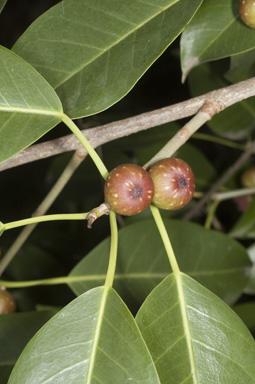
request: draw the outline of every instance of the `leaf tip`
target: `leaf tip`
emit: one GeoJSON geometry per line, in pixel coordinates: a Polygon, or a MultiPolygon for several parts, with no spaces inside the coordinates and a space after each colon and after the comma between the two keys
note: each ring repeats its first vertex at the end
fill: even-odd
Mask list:
{"type": "Polygon", "coordinates": [[[183,67],[182,76],[182,83],[184,83],[188,75],[192,68],[193,68],[199,65],[200,63],[198,57],[193,57],[189,59],[188,59],[184,65],[183,67]]]}

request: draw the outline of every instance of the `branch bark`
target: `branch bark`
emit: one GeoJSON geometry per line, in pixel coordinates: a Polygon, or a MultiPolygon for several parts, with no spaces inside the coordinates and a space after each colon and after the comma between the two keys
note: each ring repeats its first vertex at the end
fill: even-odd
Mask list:
{"type": "MultiPolygon", "coordinates": [[[[208,93],[201,96],[190,99],[186,101],[136,116],[94,128],[82,131],[91,144],[94,148],[116,139],[169,122],[175,121],[196,114],[206,101],[210,99],[223,104],[227,107],[250,97],[255,96],[255,77],[251,79],[217,90],[208,93]]],[[[82,148],[80,143],[72,134],[55,140],[50,141],[40,144],[35,144],[24,150],[10,159],[0,164],[0,171],[4,170],[27,163],[37,160],[42,159],[68,151],[73,151],[82,148]]]]}

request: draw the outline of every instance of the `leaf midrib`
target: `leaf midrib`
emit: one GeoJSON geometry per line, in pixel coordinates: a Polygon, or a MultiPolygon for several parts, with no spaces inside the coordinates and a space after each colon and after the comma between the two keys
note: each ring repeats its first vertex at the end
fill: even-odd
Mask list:
{"type": "Polygon", "coordinates": [[[49,115],[58,117],[61,121],[63,113],[62,111],[47,110],[45,109],[33,108],[17,107],[11,106],[4,106],[6,107],[0,106],[0,112],[19,113],[27,113],[34,114],[49,115]]]}
{"type": "Polygon", "coordinates": [[[163,8],[160,8],[160,11],[155,14],[144,22],[140,24],[139,24],[129,32],[123,36],[115,42],[104,49],[97,55],[89,61],[77,68],[73,71],[67,77],[54,87],[55,90],[59,88],[62,84],[66,82],[75,75],[100,57],[104,54],[109,52],[112,48],[116,46],[121,42],[127,38],[141,28],[155,18],[160,14],[164,12],[171,7],[181,1],[182,0],[175,0],[174,2],[167,6],[163,8]]]}
{"type": "Polygon", "coordinates": [[[198,380],[195,363],[193,350],[192,345],[192,339],[190,330],[188,317],[187,313],[186,304],[183,288],[182,281],[182,274],[183,273],[179,272],[174,274],[176,280],[177,286],[177,290],[180,302],[180,306],[182,319],[183,323],[184,333],[187,342],[188,352],[190,360],[191,370],[191,374],[193,381],[194,384],[198,384],[198,380]]]}
{"type": "Polygon", "coordinates": [[[88,367],[87,375],[86,380],[86,384],[92,383],[94,365],[100,337],[102,321],[103,321],[103,317],[105,310],[107,298],[109,292],[109,288],[105,286],[103,288],[103,292],[102,297],[100,301],[100,307],[96,323],[93,340],[90,357],[88,367]]]}

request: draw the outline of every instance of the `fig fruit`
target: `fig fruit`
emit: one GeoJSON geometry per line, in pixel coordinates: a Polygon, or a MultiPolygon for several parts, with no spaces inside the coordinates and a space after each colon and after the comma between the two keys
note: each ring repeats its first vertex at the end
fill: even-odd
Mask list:
{"type": "Polygon", "coordinates": [[[255,167],[253,166],[248,168],[242,173],[241,178],[241,182],[244,187],[248,188],[255,187],[255,167]]]}
{"type": "Polygon", "coordinates": [[[0,287],[0,314],[5,314],[12,313],[16,311],[16,304],[14,298],[4,287],[0,287]]]}
{"type": "Polygon", "coordinates": [[[181,208],[188,204],[194,195],[195,187],[195,179],[191,167],[187,163],[180,159],[174,158],[169,158],[158,161],[150,168],[149,173],[154,183],[155,193],[154,192],[153,204],[160,208],[168,210],[176,210],[181,208]]]}
{"type": "Polygon", "coordinates": [[[110,172],[105,182],[104,191],[105,201],[113,211],[125,216],[129,216],[137,214],[143,211],[151,204],[154,194],[154,184],[148,172],[138,165],[132,164],[124,164],[116,167],[110,172]]]}
{"type": "Polygon", "coordinates": [[[255,1],[253,0],[240,0],[239,7],[239,11],[241,18],[245,24],[251,28],[255,29],[255,1]]]}

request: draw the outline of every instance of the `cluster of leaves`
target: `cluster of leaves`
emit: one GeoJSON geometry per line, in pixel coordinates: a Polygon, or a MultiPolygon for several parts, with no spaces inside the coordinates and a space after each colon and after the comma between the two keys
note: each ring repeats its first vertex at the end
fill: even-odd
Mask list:
{"type": "MultiPolygon", "coordinates": [[[[179,274],[171,271],[163,245],[149,211],[125,220],[119,234],[118,259],[113,289],[103,287],[107,270],[110,241],[107,217],[100,220],[93,229],[93,234],[77,223],[53,225],[47,223],[31,237],[30,245],[23,248],[5,272],[5,278],[11,281],[44,279],[44,283],[63,281],[55,277],[66,275],[65,281],[70,288],[57,286],[25,288],[13,290],[19,312],[0,316],[0,369],[1,383],[6,383],[16,361],[25,345],[38,330],[21,355],[8,383],[149,383],[255,383],[255,343],[240,317],[253,333],[255,329],[254,239],[255,235],[254,216],[255,206],[253,201],[242,216],[232,202],[223,205],[218,214],[226,233],[205,229],[202,222],[190,223],[179,220],[188,208],[175,213],[164,212],[164,220],[181,270],[179,274]],[[234,307],[240,318],[229,307],[234,307]]],[[[180,36],[164,55],[172,79],[177,77],[173,68],[181,61],[183,79],[187,79],[189,89],[184,91],[185,97],[198,95],[254,76],[255,52],[255,31],[242,24],[238,12],[238,1],[226,0],[149,0],[110,0],[63,0],[36,19],[10,50],[0,46],[0,162],[4,161],[31,144],[60,123],[63,111],[73,119],[94,115],[109,108],[123,98],[156,60],[180,36]]],[[[252,138],[255,125],[254,100],[246,100],[215,116],[204,129],[217,144],[194,142],[184,145],[176,154],[191,165],[197,180],[197,191],[207,190],[240,153],[240,149],[222,147],[222,144],[240,148],[252,138]]],[[[30,215],[37,203],[59,174],[70,155],[64,155],[43,165],[33,164],[21,171],[10,170],[1,176],[1,220],[8,221],[30,215]],[[35,180],[40,170],[40,180],[35,180]]],[[[109,169],[120,163],[136,160],[140,165],[149,160],[178,129],[178,124],[170,124],[104,145],[101,156],[109,169]]],[[[87,211],[102,202],[102,182],[91,160],[86,159],[54,206],[53,211],[87,211]]],[[[131,97],[139,104],[139,92],[147,93],[150,76],[146,73],[139,91],[135,89],[113,108],[95,117],[97,123],[109,121],[130,114],[131,97]]],[[[15,232],[1,237],[3,252],[14,239],[15,232]]],[[[239,186],[238,174],[224,187],[229,190],[239,186]]],[[[160,71],[160,65],[155,62],[155,77],[160,71]]],[[[0,1],[0,7],[5,13],[4,1],[0,1]]],[[[92,116],[87,122],[94,123],[92,116]]]]}

